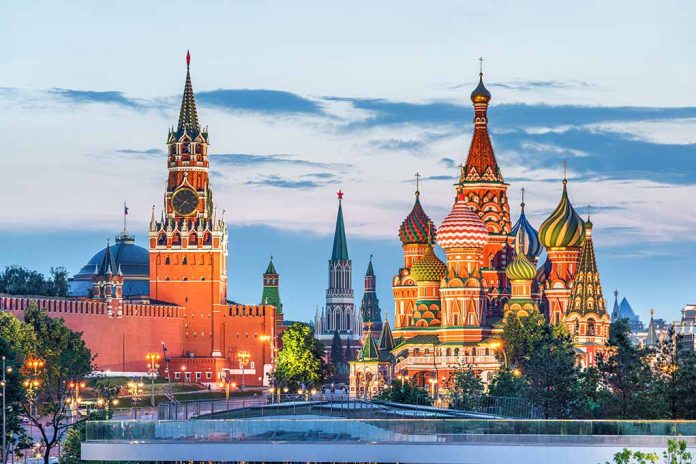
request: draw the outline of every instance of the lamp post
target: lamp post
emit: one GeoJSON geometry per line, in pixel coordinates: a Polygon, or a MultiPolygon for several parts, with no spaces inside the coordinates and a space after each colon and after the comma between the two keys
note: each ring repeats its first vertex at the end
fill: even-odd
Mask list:
{"type": "Polygon", "coordinates": [[[7,430],[6,419],[7,421],[6,414],[7,410],[6,403],[6,383],[7,385],[6,373],[12,372],[12,368],[6,366],[6,357],[2,355],[2,379],[1,383],[2,389],[2,463],[6,464],[7,460],[7,449],[8,451],[6,440],[7,430]]]}
{"type": "Polygon", "coordinates": [[[79,405],[82,400],[79,395],[80,388],[85,388],[86,386],[85,381],[71,381],[68,385],[73,391],[74,396],[72,400],[69,404],[71,404],[73,411],[74,409],[73,416],[73,422],[75,421],[75,417],[79,414],[79,405]]]}
{"type": "Polygon", "coordinates": [[[183,365],[180,367],[181,373],[182,387],[185,383],[185,373],[186,367],[187,366],[183,365]]]}
{"type": "Polygon", "coordinates": [[[245,387],[245,367],[246,363],[250,360],[250,355],[248,351],[240,351],[237,355],[238,360],[241,366],[242,374],[241,391],[243,391],[245,387]]]}
{"type": "Polygon", "coordinates": [[[433,378],[431,378],[430,377],[429,382],[431,385],[431,395],[433,398],[434,400],[435,396],[435,386],[437,383],[437,379],[433,378]]]}
{"type": "Polygon", "coordinates": [[[35,401],[36,397],[36,391],[41,384],[41,382],[38,378],[39,369],[45,367],[45,361],[41,359],[37,358],[29,358],[25,363],[26,368],[33,370],[33,378],[26,380],[23,384],[28,394],[31,404],[31,406],[35,408],[34,414],[37,414],[37,406],[35,401]]]}
{"type": "Polygon", "coordinates": [[[143,387],[144,385],[142,381],[138,380],[134,380],[127,383],[128,391],[132,399],[134,407],[134,418],[137,419],[138,412],[137,407],[138,402],[142,399],[143,387]]]}
{"type": "Polygon", "coordinates": [[[160,357],[159,353],[155,352],[149,352],[146,356],[148,372],[150,376],[151,380],[151,405],[154,409],[155,405],[154,380],[160,366],[159,361],[160,361],[160,357]]]}

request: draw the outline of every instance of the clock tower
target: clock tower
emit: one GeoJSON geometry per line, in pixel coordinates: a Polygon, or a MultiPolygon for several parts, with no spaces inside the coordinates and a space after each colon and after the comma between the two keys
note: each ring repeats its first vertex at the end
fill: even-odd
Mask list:
{"type": "Polygon", "coordinates": [[[149,230],[150,283],[150,300],[172,303],[185,307],[184,341],[185,351],[184,356],[197,357],[221,357],[223,344],[222,321],[227,305],[227,229],[223,217],[219,217],[215,208],[209,180],[208,130],[200,127],[190,74],[190,55],[187,51],[186,59],[187,69],[185,85],[177,127],[170,129],[167,139],[167,161],[168,175],[164,199],[164,209],[157,221],[154,205],[149,230]]]}

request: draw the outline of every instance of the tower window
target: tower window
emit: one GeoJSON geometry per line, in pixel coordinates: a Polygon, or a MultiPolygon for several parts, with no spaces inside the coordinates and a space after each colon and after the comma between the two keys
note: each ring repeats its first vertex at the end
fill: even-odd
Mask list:
{"type": "Polygon", "coordinates": [[[185,265],[189,264],[188,263],[187,258],[185,255],[182,260],[182,264],[185,265]]]}
{"type": "Polygon", "coordinates": [[[167,265],[171,264],[170,258],[168,257],[166,257],[165,260],[165,265],[167,265]]]}

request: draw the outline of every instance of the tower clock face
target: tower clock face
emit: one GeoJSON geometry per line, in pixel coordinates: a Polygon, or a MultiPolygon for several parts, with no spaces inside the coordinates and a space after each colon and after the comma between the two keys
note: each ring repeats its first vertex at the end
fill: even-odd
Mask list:
{"type": "Polygon", "coordinates": [[[182,188],[175,191],[172,197],[172,207],[177,214],[183,216],[189,216],[197,210],[198,204],[198,196],[196,192],[189,188],[182,188]]]}

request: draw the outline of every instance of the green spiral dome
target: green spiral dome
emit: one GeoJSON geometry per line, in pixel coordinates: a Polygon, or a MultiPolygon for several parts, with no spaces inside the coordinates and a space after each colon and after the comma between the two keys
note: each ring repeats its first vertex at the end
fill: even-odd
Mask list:
{"type": "Polygon", "coordinates": [[[505,270],[507,277],[511,280],[526,280],[530,281],[534,279],[536,275],[536,268],[532,262],[528,259],[524,253],[519,253],[506,268],[505,270]]]}
{"type": "Polygon", "coordinates": [[[446,266],[436,255],[431,245],[426,250],[423,256],[411,269],[411,276],[415,281],[426,282],[438,282],[446,275],[446,266]]]}
{"type": "Polygon", "coordinates": [[[573,207],[568,198],[566,184],[564,179],[562,198],[554,211],[542,224],[539,230],[539,238],[544,247],[549,248],[554,248],[577,247],[581,246],[585,237],[584,223],[573,207]]]}

